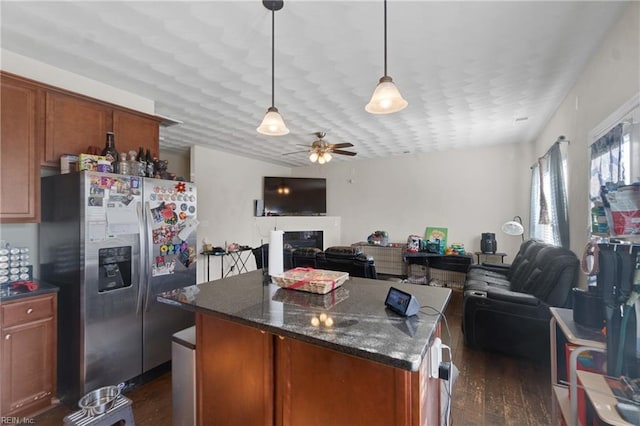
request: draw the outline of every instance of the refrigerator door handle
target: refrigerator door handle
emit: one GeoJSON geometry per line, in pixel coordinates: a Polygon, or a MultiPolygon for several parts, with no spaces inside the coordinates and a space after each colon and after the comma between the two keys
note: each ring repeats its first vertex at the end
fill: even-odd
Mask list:
{"type": "Polygon", "coordinates": [[[144,289],[146,286],[146,280],[145,257],[146,247],[144,239],[145,232],[144,218],[142,210],[142,202],[137,202],[137,209],[139,220],[138,228],[139,236],[139,267],[138,276],[139,274],[138,283],[139,281],[136,308],[136,315],[141,315],[144,293],[144,289]]]}
{"type": "MultiPolygon", "coordinates": [[[[153,216],[152,218],[150,203],[146,202],[145,206],[147,239],[146,251],[147,255],[146,258],[147,268],[153,264],[153,239],[151,227],[150,225],[153,223],[153,216]]],[[[145,287],[144,308],[144,312],[148,312],[149,306],[151,302],[150,300],[151,296],[151,283],[152,273],[150,268],[145,275],[145,287]]]]}

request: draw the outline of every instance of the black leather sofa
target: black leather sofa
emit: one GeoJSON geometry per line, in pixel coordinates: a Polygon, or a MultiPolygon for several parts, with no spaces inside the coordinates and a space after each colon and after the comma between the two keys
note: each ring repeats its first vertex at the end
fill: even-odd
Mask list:
{"type": "Polygon", "coordinates": [[[511,265],[495,264],[472,265],[468,272],[464,287],[463,310],[463,320],[462,324],[465,342],[469,346],[549,362],[549,323],[551,317],[549,307],[572,307],[572,288],[577,285],[579,274],[579,261],[576,255],[569,250],[529,239],[522,244],[511,265]]]}
{"type": "MultiPolygon", "coordinates": [[[[309,267],[320,269],[348,272],[350,276],[377,279],[374,258],[363,253],[361,248],[349,246],[335,246],[327,248],[324,252],[318,248],[307,247],[297,248],[296,249],[284,248],[283,262],[284,270],[288,270],[297,267],[309,267]]],[[[253,254],[255,258],[257,269],[268,267],[268,243],[253,249],[253,254]]]]}
{"type": "Polygon", "coordinates": [[[316,256],[316,268],[321,269],[348,272],[350,276],[377,279],[377,275],[375,267],[375,263],[373,257],[367,255],[362,252],[361,248],[349,246],[335,246],[327,248],[324,252],[318,252],[316,256]]]}
{"type": "Polygon", "coordinates": [[[292,267],[316,267],[316,258],[318,254],[322,252],[322,250],[318,248],[312,247],[301,247],[292,250],[292,267]]]}

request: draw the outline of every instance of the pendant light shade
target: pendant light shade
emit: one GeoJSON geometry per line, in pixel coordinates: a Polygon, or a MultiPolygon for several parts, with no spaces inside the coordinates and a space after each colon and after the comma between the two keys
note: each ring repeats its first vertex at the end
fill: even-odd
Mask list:
{"type": "Polygon", "coordinates": [[[285,135],[289,133],[289,130],[286,126],[281,116],[278,111],[276,107],[269,107],[265,116],[261,124],[257,129],[259,133],[267,135],[276,136],[285,135]]]}
{"type": "Polygon", "coordinates": [[[388,76],[383,76],[380,80],[369,102],[365,107],[366,111],[373,114],[385,114],[399,111],[405,108],[409,104],[402,96],[390,77],[388,76]]]}
{"type": "Polygon", "coordinates": [[[289,130],[286,126],[282,117],[275,106],[274,98],[275,100],[275,11],[280,10],[283,6],[283,0],[263,0],[263,5],[272,12],[272,77],[271,81],[272,85],[272,101],[262,122],[256,130],[262,134],[272,136],[279,136],[288,134],[289,130]]]}
{"type": "Polygon", "coordinates": [[[405,108],[409,104],[402,96],[393,82],[391,77],[387,75],[387,1],[384,0],[384,75],[380,79],[378,84],[369,102],[365,107],[366,111],[373,114],[385,114],[397,112],[405,108]]]}

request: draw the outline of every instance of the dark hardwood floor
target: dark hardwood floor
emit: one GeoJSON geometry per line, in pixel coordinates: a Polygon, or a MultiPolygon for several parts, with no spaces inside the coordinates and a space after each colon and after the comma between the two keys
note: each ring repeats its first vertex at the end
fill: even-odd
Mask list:
{"type": "Polygon", "coordinates": [[[451,338],[443,327],[443,342],[452,348],[454,363],[459,370],[459,376],[453,387],[452,410],[451,424],[456,426],[469,425],[509,425],[518,426],[551,425],[551,384],[549,363],[540,364],[524,359],[520,359],[470,348],[465,346],[461,328],[462,318],[462,291],[454,291],[452,299],[446,310],[447,319],[451,333],[451,338]]]}
{"type": "MultiPolygon", "coordinates": [[[[527,360],[512,358],[465,347],[461,330],[462,312],[462,295],[460,291],[455,291],[446,312],[451,337],[443,326],[443,342],[452,348],[454,363],[459,370],[459,375],[454,385],[451,412],[451,425],[460,426],[464,425],[485,426],[508,425],[518,426],[551,425],[550,371],[548,365],[539,365],[527,360]]],[[[157,379],[134,388],[125,395],[133,401],[134,418],[138,426],[154,426],[171,425],[172,414],[171,401],[171,373],[166,373],[157,379]]],[[[39,426],[60,426],[64,416],[71,413],[76,408],[61,405],[35,417],[35,423],[39,426]]]]}

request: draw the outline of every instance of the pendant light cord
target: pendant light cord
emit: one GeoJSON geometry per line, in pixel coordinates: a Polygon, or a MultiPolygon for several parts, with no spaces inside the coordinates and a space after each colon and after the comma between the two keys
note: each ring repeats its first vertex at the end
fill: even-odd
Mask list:
{"type": "Polygon", "coordinates": [[[387,0],[384,0],[384,75],[386,78],[387,74],[387,0]]]}
{"type": "Polygon", "coordinates": [[[275,1],[274,4],[272,8],[272,80],[272,105],[270,106],[274,107],[275,105],[274,99],[275,97],[275,82],[274,84],[275,78],[274,76],[275,72],[275,64],[274,66],[275,59],[275,55],[274,51],[275,41],[275,1]]]}

